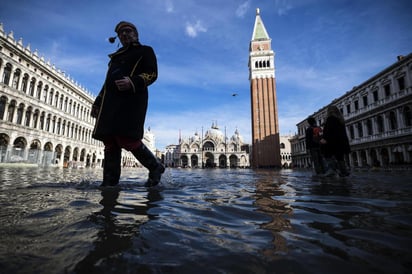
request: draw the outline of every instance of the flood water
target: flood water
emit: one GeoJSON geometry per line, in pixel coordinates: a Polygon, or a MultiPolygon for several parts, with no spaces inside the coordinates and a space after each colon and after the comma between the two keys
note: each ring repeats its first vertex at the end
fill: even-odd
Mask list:
{"type": "Polygon", "coordinates": [[[412,171],[358,172],[345,179],[329,179],[313,177],[310,171],[274,170],[237,170],[167,169],[159,186],[150,190],[143,186],[147,175],[145,169],[123,169],[119,188],[99,189],[102,169],[74,169],[14,167],[0,167],[0,273],[250,273],[411,273],[412,265],[412,171]]]}

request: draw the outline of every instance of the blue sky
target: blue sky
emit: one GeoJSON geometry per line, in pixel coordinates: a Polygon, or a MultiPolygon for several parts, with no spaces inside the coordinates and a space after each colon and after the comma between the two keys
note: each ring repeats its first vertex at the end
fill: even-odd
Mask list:
{"type": "Polygon", "coordinates": [[[158,81],[149,88],[150,98],[146,124],[156,136],[156,148],[163,150],[166,145],[177,143],[179,136],[188,137],[207,130],[215,120],[224,133],[225,128],[229,138],[237,128],[246,142],[251,143],[250,101],[248,60],[249,49],[255,18],[256,8],[260,8],[262,19],[271,39],[275,57],[277,93],[280,131],[281,135],[296,134],[296,124],[311,114],[395,62],[398,55],[406,55],[412,52],[412,0],[289,0],[136,0],[132,1],[74,0],[70,1],[54,0],[16,0],[1,2],[0,19],[6,32],[13,31],[15,39],[22,37],[24,46],[28,44],[42,56],[82,85],[93,95],[97,95],[105,76],[109,54],[117,49],[117,44],[108,43],[107,38],[114,35],[114,26],[121,20],[129,20],[137,25],[141,42],[153,47],[158,57],[159,75],[158,81]]]}

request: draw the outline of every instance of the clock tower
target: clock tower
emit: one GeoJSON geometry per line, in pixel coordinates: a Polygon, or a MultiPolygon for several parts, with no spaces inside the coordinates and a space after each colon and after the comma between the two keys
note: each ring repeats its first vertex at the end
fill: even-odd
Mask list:
{"type": "Polygon", "coordinates": [[[275,54],[271,47],[271,41],[260,16],[260,10],[257,9],[254,27],[249,49],[249,74],[251,102],[252,136],[252,167],[257,168],[281,167],[280,150],[280,144],[278,116],[276,93],[275,65],[274,60],[275,54]]]}

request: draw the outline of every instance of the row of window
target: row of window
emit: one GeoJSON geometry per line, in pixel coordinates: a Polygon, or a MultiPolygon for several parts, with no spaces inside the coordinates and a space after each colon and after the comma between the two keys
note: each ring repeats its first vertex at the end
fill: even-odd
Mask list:
{"type": "MultiPolygon", "coordinates": [[[[376,167],[383,166],[387,166],[393,164],[405,164],[405,159],[403,153],[399,151],[390,152],[389,148],[385,147],[381,148],[373,148],[366,150],[360,150],[351,152],[349,156],[348,155],[348,160],[350,160],[351,166],[355,167],[376,166],[376,167]]],[[[304,167],[309,167],[313,164],[309,155],[307,157],[299,159],[299,162],[303,162],[302,164],[298,164],[295,166],[304,167]]]]}
{"type": "Polygon", "coordinates": [[[11,100],[9,104],[7,104],[8,99],[5,95],[0,98],[0,119],[18,125],[41,130],[83,142],[92,143],[97,142],[91,137],[92,133],[92,130],[65,119],[52,114],[48,114],[44,111],[41,111],[30,106],[26,107],[23,103],[18,104],[15,100],[11,100]]]}
{"type": "MultiPolygon", "coordinates": [[[[371,93],[371,99],[369,93],[363,94],[361,91],[359,100],[358,98],[354,100],[346,105],[346,109],[341,108],[341,113],[346,114],[359,110],[361,108],[367,107],[368,105],[376,102],[383,98],[389,98],[393,92],[392,91],[391,82],[389,82],[384,84],[382,89],[380,91],[378,88],[374,89],[371,93]]],[[[402,76],[396,79],[396,80],[398,91],[401,91],[405,89],[405,78],[406,77],[402,76]]]]}
{"type": "MultiPolygon", "coordinates": [[[[194,144],[190,146],[188,145],[190,144],[182,144],[182,150],[184,150],[184,152],[188,152],[192,150],[195,152],[201,149],[199,144],[194,144]]],[[[241,148],[241,146],[236,144],[232,142],[227,144],[227,151],[232,152],[242,151],[241,148]]],[[[203,145],[203,151],[213,151],[218,150],[212,142],[208,141],[206,141],[203,145]]],[[[226,145],[222,143],[219,147],[220,147],[221,151],[224,151],[224,146],[226,145]]]]}
{"type": "MultiPolygon", "coordinates": [[[[21,77],[23,71],[19,68],[16,68],[13,73],[13,66],[8,62],[0,71],[3,70],[1,82],[15,90],[20,91],[30,96],[35,99],[40,100],[49,105],[67,113],[81,120],[87,121],[91,122],[90,112],[90,108],[81,103],[69,98],[68,96],[61,93],[42,81],[38,81],[35,77],[30,77],[28,73],[24,73],[23,77],[21,77]]],[[[0,67],[2,67],[3,60],[0,58],[0,67]]]]}
{"type": "Polygon", "coordinates": [[[270,60],[262,60],[258,61],[255,61],[255,67],[253,68],[270,68],[270,60]]]}
{"type": "MultiPolygon", "coordinates": [[[[390,111],[384,114],[351,124],[346,125],[349,133],[348,137],[353,140],[353,139],[360,138],[367,136],[371,136],[402,128],[411,127],[412,125],[412,106],[407,105],[397,110],[390,111]]],[[[304,151],[305,145],[302,141],[298,144],[300,147],[298,151],[304,151]]]]}
{"type": "Polygon", "coordinates": [[[288,155],[281,155],[281,160],[288,161],[292,160],[291,154],[286,154],[288,155]]]}
{"type": "Polygon", "coordinates": [[[362,121],[356,123],[348,126],[351,140],[355,138],[355,128],[357,132],[357,137],[369,136],[376,134],[380,134],[390,130],[395,130],[399,128],[408,127],[412,126],[412,116],[411,107],[405,105],[402,110],[399,118],[395,111],[391,111],[386,114],[387,118],[387,126],[385,127],[384,119],[384,115],[380,115],[376,117],[362,121]],[[373,125],[375,125],[375,131],[373,126],[373,125]]]}

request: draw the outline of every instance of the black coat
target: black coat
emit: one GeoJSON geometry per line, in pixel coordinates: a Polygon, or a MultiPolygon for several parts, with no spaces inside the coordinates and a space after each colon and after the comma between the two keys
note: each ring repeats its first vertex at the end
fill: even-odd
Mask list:
{"type": "Polygon", "coordinates": [[[118,136],[129,137],[135,139],[142,139],[144,132],[144,125],[148,102],[148,86],[154,82],[157,78],[157,62],[156,57],[152,48],[136,43],[125,48],[121,48],[116,52],[110,55],[110,59],[109,66],[104,84],[92,107],[92,116],[96,118],[96,121],[92,137],[99,140],[103,140],[107,137],[114,136],[118,136]],[[121,79],[128,76],[134,85],[131,89],[124,91],[119,91],[114,82],[116,80],[121,79]]]}
{"type": "Polygon", "coordinates": [[[346,154],[350,153],[350,147],[348,138],[346,132],[345,125],[337,118],[333,116],[329,116],[326,120],[323,130],[323,137],[321,137],[327,141],[326,145],[322,145],[322,151],[326,157],[337,156],[342,156],[346,154]]]}
{"type": "Polygon", "coordinates": [[[319,140],[317,141],[314,140],[314,126],[310,126],[306,129],[305,134],[305,138],[306,148],[309,149],[316,148],[320,148],[319,140]]]}

